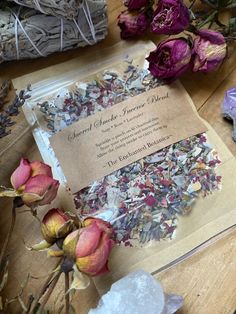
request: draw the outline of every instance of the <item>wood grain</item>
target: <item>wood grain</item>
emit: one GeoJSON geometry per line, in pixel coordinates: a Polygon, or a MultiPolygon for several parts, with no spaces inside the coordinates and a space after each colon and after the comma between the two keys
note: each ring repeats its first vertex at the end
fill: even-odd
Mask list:
{"type": "MultiPolygon", "coordinates": [[[[183,262],[159,274],[155,275],[162,283],[167,292],[177,293],[184,296],[184,308],[178,313],[183,314],[232,314],[236,308],[236,231],[215,243],[206,249],[183,262]]],[[[219,71],[208,75],[187,73],[181,80],[193,100],[201,115],[213,126],[232,152],[236,154],[236,146],[231,137],[232,125],[221,118],[220,107],[226,89],[236,84],[236,50],[233,49],[219,71]]],[[[33,217],[28,214],[20,214],[17,218],[17,222],[9,253],[11,257],[10,276],[9,284],[5,292],[13,297],[17,292],[21,283],[29,272],[34,275],[43,276],[56,263],[52,260],[46,258],[44,253],[33,254],[27,251],[21,239],[24,238],[29,245],[40,239],[39,226],[33,222],[33,217]],[[39,258],[41,266],[39,268],[39,258]]],[[[13,78],[68,60],[93,49],[93,47],[86,47],[63,53],[57,53],[44,59],[30,60],[18,62],[5,63],[0,65],[0,79],[7,78],[13,78]]],[[[27,156],[33,159],[39,158],[39,154],[30,134],[23,146],[18,142],[13,150],[4,155],[4,159],[0,165],[0,181],[6,183],[8,179],[8,175],[14,168],[21,155],[27,156]]],[[[98,44],[99,48],[110,46],[120,41],[119,30],[116,26],[116,18],[123,8],[122,0],[108,0],[109,18],[109,34],[103,42],[98,44]]],[[[90,288],[75,295],[74,300],[78,313],[88,313],[90,307],[94,307],[98,300],[98,294],[93,283],[90,288]]],[[[11,201],[1,198],[0,203],[1,218],[0,223],[0,244],[2,244],[4,236],[7,232],[10,217],[11,201]]],[[[49,305],[50,309],[57,309],[63,301],[59,293],[64,284],[60,283],[49,305]],[[56,306],[53,301],[57,300],[56,306]]],[[[36,280],[31,280],[24,294],[25,298],[29,292],[36,292],[41,287],[44,278],[36,280]]],[[[11,308],[11,313],[22,313],[14,304],[11,308]]],[[[157,42],[161,37],[152,36],[147,37],[157,42]]],[[[18,119],[22,122],[21,129],[25,126],[22,114],[18,119]]],[[[41,215],[46,211],[42,208],[41,215]]],[[[22,129],[15,132],[20,134],[22,129]]]]}
{"type": "Polygon", "coordinates": [[[227,120],[222,118],[222,104],[224,97],[225,91],[234,86],[236,86],[236,60],[234,66],[234,67],[227,77],[224,79],[218,87],[205,102],[199,111],[200,115],[210,123],[217,132],[218,134],[229,148],[236,157],[236,144],[233,140],[232,137],[233,125],[232,121],[227,120]]]}
{"type": "Polygon", "coordinates": [[[181,311],[177,312],[180,314],[233,314],[236,308],[236,270],[236,260],[235,256],[236,246],[236,230],[233,233],[223,238],[213,245],[201,252],[193,256],[170,269],[155,276],[156,279],[160,280],[167,293],[176,293],[184,297],[184,305],[181,311]]]}

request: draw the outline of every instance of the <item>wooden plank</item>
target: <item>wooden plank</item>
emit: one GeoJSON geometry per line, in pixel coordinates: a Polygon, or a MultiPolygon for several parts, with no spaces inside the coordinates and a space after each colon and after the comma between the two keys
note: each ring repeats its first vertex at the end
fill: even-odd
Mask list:
{"type": "Polygon", "coordinates": [[[190,95],[198,111],[210,97],[218,88],[220,85],[236,67],[236,51],[234,48],[229,54],[224,62],[217,71],[212,72],[207,74],[201,73],[193,73],[189,71],[180,79],[182,83],[190,95]]]}
{"type": "Polygon", "coordinates": [[[184,296],[184,304],[183,309],[177,312],[180,314],[233,314],[236,308],[236,271],[236,231],[220,240],[203,251],[193,256],[172,268],[154,276],[156,279],[160,280],[164,288],[167,293],[175,293],[184,296]]]}
{"type": "Polygon", "coordinates": [[[200,110],[199,113],[202,117],[208,121],[216,131],[234,155],[236,155],[236,144],[232,138],[232,134],[233,128],[232,123],[222,117],[221,111],[221,107],[224,97],[226,90],[236,85],[236,69],[234,69],[232,73],[228,76],[224,80],[217,89],[212,95],[204,104],[200,110]]]}

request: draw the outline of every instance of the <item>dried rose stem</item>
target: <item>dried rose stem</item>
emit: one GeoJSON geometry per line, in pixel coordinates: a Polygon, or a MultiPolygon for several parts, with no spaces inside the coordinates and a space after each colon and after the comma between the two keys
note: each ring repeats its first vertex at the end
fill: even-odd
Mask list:
{"type": "Polygon", "coordinates": [[[65,273],[65,306],[66,306],[65,310],[65,314],[69,314],[70,310],[70,296],[69,292],[70,282],[69,273],[65,273]]]}
{"type": "Polygon", "coordinates": [[[0,265],[1,267],[6,251],[8,246],[12,235],[16,219],[16,208],[17,206],[13,200],[12,212],[11,219],[11,223],[10,228],[9,230],[6,238],[3,245],[0,256],[0,265]]]}
{"type": "Polygon", "coordinates": [[[28,314],[34,301],[34,296],[31,294],[30,293],[28,300],[26,313],[25,311],[24,314],[28,314]]]}
{"type": "MultiPolygon", "coordinates": [[[[37,312],[39,313],[37,314],[41,314],[49,299],[59,279],[61,274],[61,270],[55,277],[50,284],[50,285],[46,294],[43,300],[43,301],[39,307],[37,312]]],[[[34,311],[31,313],[35,313],[34,311]]]]}
{"type": "MultiPolygon", "coordinates": [[[[45,293],[48,288],[50,285],[52,279],[55,274],[53,271],[48,277],[46,281],[40,291],[38,295],[35,299],[33,308],[32,309],[29,313],[30,314],[36,313],[35,312],[35,311],[40,300],[45,293]]],[[[60,265],[61,261],[61,259],[60,259],[56,266],[56,268],[60,265]]]]}

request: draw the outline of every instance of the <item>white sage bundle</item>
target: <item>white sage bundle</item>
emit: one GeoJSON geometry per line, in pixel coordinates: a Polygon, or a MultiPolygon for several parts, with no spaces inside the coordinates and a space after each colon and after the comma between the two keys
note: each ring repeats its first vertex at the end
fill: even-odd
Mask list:
{"type": "Polygon", "coordinates": [[[15,6],[8,10],[0,10],[0,63],[4,61],[19,59],[34,58],[42,56],[46,56],[54,52],[63,51],[74,48],[88,45],[92,45],[101,40],[107,35],[107,25],[106,0],[86,0],[87,5],[85,11],[80,7],[77,17],[71,21],[53,16],[45,15],[36,10],[18,6],[15,6]]]}
{"type": "Polygon", "coordinates": [[[16,4],[36,9],[37,10],[44,14],[62,17],[67,19],[71,19],[75,18],[78,14],[79,6],[81,2],[80,0],[10,0],[11,2],[15,2],[16,4]]]}

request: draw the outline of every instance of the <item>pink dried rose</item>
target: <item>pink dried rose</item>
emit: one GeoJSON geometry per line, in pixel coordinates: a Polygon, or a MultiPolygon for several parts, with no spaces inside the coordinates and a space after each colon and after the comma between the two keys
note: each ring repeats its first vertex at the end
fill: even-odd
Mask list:
{"type": "Polygon", "coordinates": [[[151,24],[151,28],[152,32],[159,34],[167,34],[167,35],[180,33],[188,27],[190,23],[189,10],[184,4],[182,0],[160,0],[157,7],[155,11],[153,20],[151,24]]]}
{"type": "Polygon", "coordinates": [[[198,36],[194,39],[193,54],[193,71],[195,72],[200,71],[205,73],[216,69],[222,62],[226,56],[226,42],[224,37],[221,33],[214,31],[206,29],[198,30],[198,36]]]}
{"type": "Polygon", "coordinates": [[[151,52],[147,59],[149,62],[149,70],[153,76],[166,81],[170,82],[178,78],[181,74],[185,72],[189,66],[191,58],[191,50],[190,46],[188,42],[185,38],[179,38],[175,39],[171,39],[161,42],[154,51],[151,52]]]}
{"type": "Polygon", "coordinates": [[[92,276],[96,276],[104,273],[108,271],[107,265],[109,256],[113,246],[114,242],[111,238],[113,233],[112,228],[110,224],[100,219],[93,218],[89,218],[84,221],[84,227],[69,234],[65,239],[63,245],[63,249],[65,256],[74,261],[79,271],[88,275],[92,276]]]}
{"type": "Polygon", "coordinates": [[[13,187],[22,199],[25,204],[29,206],[49,204],[56,197],[59,186],[59,182],[53,179],[51,167],[39,161],[30,162],[26,159],[21,159],[20,164],[13,173],[11,177],[11,183],[13,187]]]}
{"type": "Polygon", "coordinates": [[[128,7],[128,10],[136,10],[140,9],[148,4],[149,1],[147,0],[125,0],[124,3],[124,5],[128,7]]]}
{"type": "Polygon", "coordinates": [[[61,210],[57,208],[53,208],[47,212],[42,221],[41,228],[41,230],[43,237],[47,242],[52,244],[58,240],[58,239],[66,237],[73,229],[73,222],[69,216],[64,212],[61,210]]]}
{"type": "Polygon", "coordinates": [[[150,24],[150,20],[148,16],[143,12],[139,13],[130,12],[128,11],[123,11],[118,17],[118,26],[120,27],[121,31],[121,38],[124,39],[130,38],[135,36],[142,35],[146,31],[150,24]]]}

